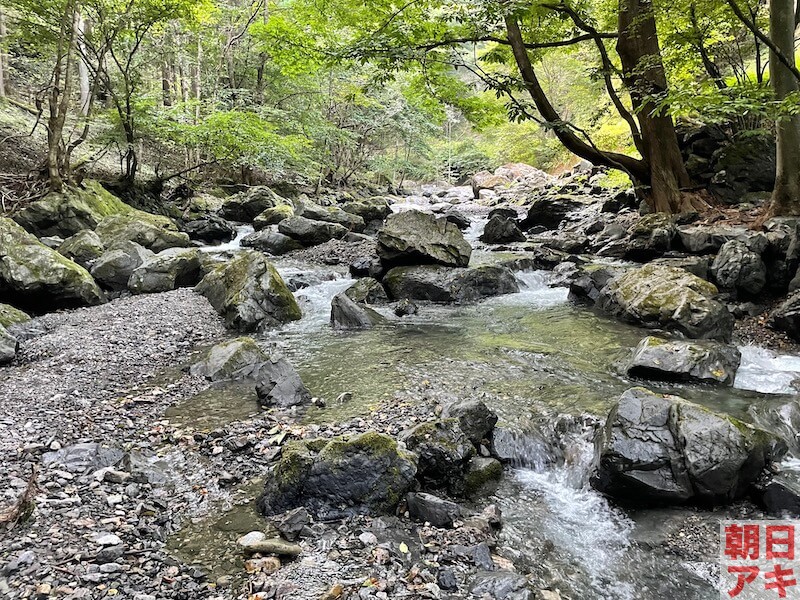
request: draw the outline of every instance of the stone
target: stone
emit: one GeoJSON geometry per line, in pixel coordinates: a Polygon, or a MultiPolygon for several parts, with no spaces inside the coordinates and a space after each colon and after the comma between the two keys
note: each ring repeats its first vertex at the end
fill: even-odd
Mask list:
{"type": "Polygon", "coordinates": [[[15,358],[19,348],[18,340],[7,331],[4,326],[0,324],[0,365],[3,365],[12,362],[15,358]]]}
{"type": "Polygon", "coordinates": [[[472,579],[470,590],[472,597],[479,598],[490,598],[494,600],[533,600],[535,595],[527,588],[528,584],[527,578],[519,574],[502,571],[480,571],[472,579]]]}
{"type": "Polygon", "coordinates": [[[220,217],[212,215],[203,218],[187,222],[182,229],[187,233],[190,239],[209,244],[220,243],[229,241],[235,238],[236,234],[236,229],[231,223],[220,217]]]}
{"type": "Polygon", "coordinates": [[[465,215],[456,209],[454,208],[450,208],[441,215],[449,222],[457,226],[460,230],[464,231],[470,227],[471,223],[470,219],[465,215]]]}
{"type": "Polygon", "coordinates": [[[453,418],[458,420],[460,428],[471,442],[478,447],[484,440],[491,440],[493,430],[498,420],[497,416],[482,400],[470,399],[455,402],[444,407],[441,416],[446,419],[453,418]]]}
{"type": "Polygon", "coordinates": [[[475,454],[475,448],[461,429],[457,419],[449,418],[420,424],[402,434],[401,439],[409,449],[419,455],[417,475],[424,485],[433,489],[447,489],[451,494],[462,495],[464,490],[464,477],[469,461],[475,454]]]}
{"type": "Polygon", "coordinates": [[[160,252],[148,258],[138,267],[133,271],[128,282],[128,289],[135,294],[164,292],[183,287],[191,287],[197,284],[201,277],[200,252],[195,248],[172,248],[160,252]]]}
{"type": "Polygon", "coordinates": [[[471,247],[457,226],[442,218],[438,219],[432,215],[413,210],[393,214],[388,217],[384,226],[378,233],[378,254],[386,268],[403,265],[433,264],[454,267],[467,267],[471,254],[471,247]]]}
{"type": "Polygon", "coordinates": [[[102,241],[97,234],[89,230],[83,230],[66,239],[57,249],[59,253],[88,270],[94,262],[104,253],[105,247],[102,241]]]}
{"type": "Polygon", "coordinates": [[[509,219],[501,215],[495,215],[488,221],[480,238],[481,241],[487,244],[500,244],[518,242],[526,241],[526,237],[516,224],[515,220],[509,219]]]}
{"type": "Polygon", "coordinates": [[[641,505],[665,503],[681,503],[691,499],[710,503],[723,504],[742,497],[772,460],[779,460],[786,448],[774,435],[726,415],[719,414],[676,396],[662,396],[641,388],[632,388],[623,393],[612,409],[596,443],[594,466],[591,481],[593,487],[625,504],[641,505]]]}
{"type": "Polygon", "coordinates": [[[349,269],[350,275],[357,278],[368,277],[378,279],[382,278],[385,271],[379,257],[375,255],[371,256],[362,256],[357,258],[350,264],[349,269]]]}
{"type": "Polygon", "coordinates": [[[353,201],[344,203],[341,207],[344,211],[361,217],[365,223],[379,222],[382,223],[392,212],[389,202],[384,197],[376,196],[365,201],[357,202],[353,201]]]}
{"type": "Polygon", "coordinates": [[[214,308],[223,316],[228,327],[243,332],[250,332],[301,319],[301,312],[296,300],[270,261],[262,254],[252,250],[245,250],[229,262],[221,265],[210,271],[196,287],[196,291],[206,297],[214,308]]]}
{"type": "Polygon", "coordinates": [[[512,271],[505,267],[494,265],[484,265],[472,268],[451,268],[433,265],[397,267],[390,270],[383,279],[383,283],[391,298],[397,300],[403,299],[431,301],[441,303],[470,303],[488,297],[519,292],[519,285],[512,271]]]}
{"type": "Polygon", "coordinates": [[[103,219],[94,230],[108,249],[122,242],[131,241],[157,253],[169,248],[190,246],[189,236],[185,233],[177,231],[177,227],[173,221],[166,217],[140,213],[148,217],[143,219],[139,213],[134,215],[128,214],[113,215],[103,219]]]}
{"type": "Polygon", "coordinates": [[[472,185],[476,199],[480,190],[493,190],[500,187],[508,187],[511,183],[511,179],[502,175],[497,175],[488,171],[481,171],[474,174],[472,178],[472,185]]]}
{"type": "Polygon", "coordinates": [[[128,241],[122,241],[107,250],[92,266],[91,274],[104,288],[115,291],[126,290],[131,276],[136,269],[155,255],[153,252],[134,242],[128,241]]]}
{"type": "Polygon", "coordinates": [[[432,526],[442,528],[449,528],[453,527],[454,522],[462,517],[463,510],[457,503],[443,499],[429,493],[417,492],[413,492],[406,495],[406,502],[410,516],[413,520],[417,521],[430,523],[432,526]]]}
{"type": "Polygon", "coordinates": [[[259,215],[269,208],[281,205],[289,205],[289,201],[283,198],[266,186],[256,186],[231,197],[224,202],[220,211],[220,216],[225,219],[233,221],[250,223],[259,215]]]}
{"type": "Polygon", "coordinates": [[[260,347],[254,339],[249,337],[240,337],[216,345],[211,348],[204,359],[190,367],[190,371],[192,375],[203,377],[212,381],[218,381],[235,379],[242,376],[243,372],[255,364],[263,362],[268,359],[267,355],[260,347]]]}
{"type": "Polygon", "coordinates": [[[494,491],[502,476],[503,472],[503,466],[496,458],[474,456],[469,463],[465,475],[465,491],[466,495],[471,497],[483,493],[494,491]]]}
{"type": "Polygon", "coordinates": [[[394,314],[399,317],[410,316],[418,313],[418,307],[414,302],[407,298],[403,298],[397,302],[393,310],[394,314]]]}
{"type": "Polygon", "coordinates": [[[437,584],[440,589],[447,591],[455,591],[458,587],[458,582],[452,569],[448,568],[441,568],[437,573],[437,584]]]}
{"type": "Polygon", "coordinates": [[[732,240],[724,243],[712,264],[710,270],[712,276],[720,289],[733,290],[749,295],[756,295],[763,289],[766,283],[766,267],[759,254],[752,252],[742,241],[732,240]]]}
{"type": "Polygon", "coordinates": [[[102,534],[95,538],[95,543],[101,546],[113,546],[120,545],[124,542],[116,534],[110,533],[106,533],[102,534]]]}
{"type": "Polygon", "coordinates": [[[669,341],[650,336],[643,339],[638,345],[626,366],[626,371],[629,376],[660,380],[676,381],[689,381],[722,384],[732,387],[742,355],[737,348],[713,342],[669,341]]]}
{"type": "Polygon", "coordinates": [[[755,485],[753,495],[755,500],[772,516],[786,518],[800,518],[800,483],[794,474],[778,473],[765,477],[755,485]]]}
{"type": "Polygon", "coordinates": [[[295,216],[295,210],[293,206],[286,204],[281,204],[267,209],[254,218],[253,222],[253,226],[256,231],[260,231],[272,225],[276,225],[284,220],[295,216]]]}
{"type": "Polygon", "coordinates": [[[287,542],[278,538],[269,538],[264,532],[258,531],[253,531],[237,539],[237,544],[246,554],[275,554],[281,556],[297,556],[303,551],[299,545],[287,542]]]}
{"type": "Polygon", "coordinates": [[[334,329],[369,329],[386,320],[378,313],[365,305],[356,302],[345,293],[340,293],[333,297],[331,304],[331,315],[330,319],[331,325],[334,329]]]}
{"type": "Polygon", "coordinates": [[[0,304],[0,326],[7,328],[13,325],[25,323],[31,320],[30,316],[24,312],[8,304],[0,304]]]}
{"type": "Polygon", "coordinates": [[[318,245],[329,241],[333,239],[342,239],[348,233],[348,229],[340,224],[313,220],[300,216],[294,216],[280,222],[278,225],[279,232],[297,241],[306,247],[318,245]]]}
{"type": "Polygon", "coordinates": [[[571,196],[562,196],[553,197],[545,196],[539,198],[534,201],[529,208],[526,217],[520,222],[519,227],[521,230],[526,231],[537,226],[542,226],[549,230],[556,229],[566,217],[570,213],[576,210],[583,204],[571,196]]]}
{"type": "Polygon", "coordinates": [[[367,304],[386,304],[389,300],[386,291],[381,283],[376,279],[368,277],[363,277],[345,290],[344,294],[356,303],[367,304]]]}
{"type": "Polygon", "coordinates": [[[89,273],[85,269],[44,245],[9,218],[0,218],[0,302],[6,302],[20,307],[46,311],[62,308],[101,304],[107,299],[89,273]]]}
{"type": "Polygon", "coordinates": [[[303,529],[311,523],[311,517],[305,507],[300,507],[295,509],[288,511],[274,520],[275,527],[281,534],[284,538],[290,541],[294,541],[298,539],[303,529]]]}
{"type": "Polygon", "coordinates": [[[402,449],[391,437],[370,431],[359,435],[322,440],[291,441],[283,446],[281,457],[266,480],[264,491],[258,500],[258,507],[266,516],[278,514],[303,505],[316,519],[335,519],[357,514],[391,514],[414,483],[416,472],[416,457],[402,449]]]}
{"type": "Polygon", "coordinates": [[[84,473],[114,466],[123,458],[124,453],[116,448],[108,448],[93,442],[86,442],[66,446],[56,451],[46,453],[42,455],[42,463],[45,467],[52,465],[62,465],[65,470],[71,473],[84,473]]]}
{"type": "Polygon", "coordinates": [[[800,341],[800,292],[795,292],[771,312],[768,319],[769,326],[776,330],[785,332],[795,340],[800,341]]]}
{"type": "Polygon", "coordinates": [[[673,240],[676,235],[676,226],[672,216],[665,213],[652,213],[642,217],[634,224],[630,228],[628,232],[629,238],[624,258],[631,260],[648,261],[671,249],[673,240]]]}
{"type": "Polygon", "coordinates": [[[593,305],[598,301],[601,291],[613,278],[619,275],[618,271],[611,268],[603,267],[595,268],[593,265],[592,268],[582,268],[570,281],[568,298],[572,303],[593,305]]]}
{"type": "Polygon", "coordinates": [[[360,232],[365,229],[365,222],[363,218],[357,214],[345,211],[338,207],[334,206],[324,207],[310,201],[304,201],[299,204],[297,214],[305,218],[314,221],[325,222],[337,224],[342,226],[349,231],[360,232]]]}
{"type": "Polygon", "coordinates": [[[730,340],[733,329],[733,318],[725,306],[713,298],[719,292],[714,285],[682,269],[660,265],[649,264],[636,269],[631,269],[607,283],[599,293],[597,303],[599,308],[626,321],[645,327],[665,329],[678,332],[690,338],[730,340]]]}
{"type": "Polygon", "coordinates": [[[303,245],[297,241],[283,234],[269,230],[260,230],[241,239],[241,247],[252,248],[276,256],[280,256],[303,248],[303,245]]]}
{"type": "Polygon", "coordinates": [[[305,386],[296,370],[284,357],[272,356],[267,360],[257,365],[253,370],[257,379],[256,392],[260,401],[263,406],[285,408],[306,404],[311,401],[311,395],[305,386]]]}

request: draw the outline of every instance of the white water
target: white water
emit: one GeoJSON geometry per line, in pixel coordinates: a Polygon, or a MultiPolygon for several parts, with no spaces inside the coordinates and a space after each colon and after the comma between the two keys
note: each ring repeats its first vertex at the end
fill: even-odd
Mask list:
{"type": "Polygon", "coordinates": [[[739,346],[742,357],[734,384],[735,388],[769,394],[798,394],[798,389],[792,385],[794,381],[800,379],[800,356],[780,355],[766,349],[754,346],[739,346]]]}
{"type": "Polygon", "coordinates": [[[543,309],[561,305],[567,302],[569,290],[564,287],[549,287],[553,277],[549,271],[536,271],[524,271],[516,272],[515,275],[521,283],[519,293],[494,297],[485,301],[485,305],[514,306],[523,306],[538,309],[543,309]]]}
{"type": "Polygon", "coordinates": [[[252,225],[241,225],[236,227],[236,236],[231,241],[216,245],[208,245],[198,248],[202,252],[219,252],[234,251],[241,248],[241,239],[255,231],[252,225]]]}

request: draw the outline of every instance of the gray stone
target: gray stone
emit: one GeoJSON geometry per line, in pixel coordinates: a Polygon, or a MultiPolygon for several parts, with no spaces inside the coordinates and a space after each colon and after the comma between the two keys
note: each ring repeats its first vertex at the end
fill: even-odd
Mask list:
{"type": "Polygon", "coordinates": [[[301,507],[288,511],[274,520],[275,526],[284,538],[290,541],[294,541],[298,539],[303,528],[311,523],[311,517],[305,507],[301,507]]]}
{"type": "Polygon", "coordinates": [[[294,367],[283,357],[274,356],[254,367],[253,371],[257,380],[256,391],[262,406],[285,408],[301,405],[310,402],[311,396],[294,367]]]}
{"type": "Polygon", "coordinates": [[[110,248],[122,242],[132,241],[154,252],[160,252],[169,248],[190,246],[189,236],[185,233],[177,231],[177,226],[168,218],[142,213],[140,214],[124,214],[114,215],[104,218],[98,225],[95,231],[106,247],[110,248]],[[140,216],[145,214],[146,218],[140,216]]]}
{"type": "Polygon", "coordinates": [[[251,248],[277,256],[283,255],[293,251],[302,249],[303,245],[297,241],[281,233],[268,230],[262,230],[246,236],[241,240],[241,246],[251,248]]]}
{"type": "Polygon", "coordinates": [[[117,291],[126,289],[132,273],[146,261],[155,256],[153,252],[134,242],[124,241],[116,244],[105,252],[94,264],[91,270],[92,276],[105,288],[117,291]]]}
{"type": "Polygon", "coordinates": [[[70,445],[53,452],[48,452],[42,455],[42,462],[43,466],[62,465],[65,470],[72,473],[81,473],[98,470],[116,465],[123,457],[124,453],[120,449],[104,447],[99,444],[91,442],[70,445]]]}
{"type": "Polygon", "coordinates": [[[481,241],[487,244],[500,244],[516,242],[522,242],[526,240],[525,236],[516,224],[515,220],[509,219],[501,215],[495,215],[488,221],[480,238],[481,241]]]}
{"type": "Polygon", "coordinates": [[[210,215],[201,219],[187,222],[183,228],[191,239],[211,244],[225,242],[232,240],[236,235],[236,229],[231,223],[220,217],[214,215],[210,215]]]}
{"type": "Polygon", "coordinates": [[[419,455],[418,468],[418,476],[425,486],[435,489],[445,489],[456,495],[464,494],[464,477],[469,461],[475,454],[475,448],[461,429],[457,419],[450,418],[420,424],[402,434],[401,439],[409,449],[419,455]]]}
{"type": "Polygon", "coordinates": [[[0,365],[6,364],[13,361],[19,348],[19,344],[16,338],[7,332],[4,326],[0,324],[0,365]]]}
{"type": "Polygon", "coordinates": [[[257,216],[253,221],[253,226],[256,231],[260,231],[271,225],[277,225],[282,221],[295,215],[295,210],[293,206],[284,204],[269,208],[268,208],[257,216]]]}
{"type": "Polygon", "coordinates": [[[466,267],[469,263],[471,248],[458,227],[443,218],[437,219],[435,216],[412,210],[391,215],[387,218],[385,226],[378,232],[378,254],[386,267],[402,265],[437,264],[455,267],[466,267]]]}
{"type": "Polygon", "coordinates": [[[269,357],[258,345],[255,340],[249,337],[241,337],[213,346],[203,360],[191,366],[190,373],[197,376],[204,377],[212,381],[217,381],[235,379],[242,376],[245,371],[255,364],[265,362],[269,357]]]}
{"type": "Polygon", "coordinates": [[[708,383],[716,383],[732,386],[741,358],[740,352],[734,347],[712,342],[669,341],[650,336],[645,338],[639,343],[625,369],[629,376],[665,380],[694,381],[708,383]]]}
{"type": "Polygon", "coordinates": [[[582,204],[577,200],[570,196],[557,196],[553,197],[545,196],[535,200],[530,207],[526,216],[520,223],[519,228],[525,231],[537,226],[541,226],[551,230],[558,227],[568,214],[578,209],[582,204]]]}
{"type": "Polygon", "coordinates": [[[299,545],[287,542],[278,538],[269,538],[264,532],[258,531],[254,531],[240,537],[237,541],[237,545],[247,554],[275,554],[281,556],[297,556],[303,551],[299,545]]]}
{"type": "Polygon", "coordinates": [[[768,322],[771,327],[778,330],[786,333],[794,339],[800,342],[800,292],[796,292],[791,295],[770,314],[768,322]]]}
{"type": "Polygon", "coordinates": [[[454,502],[443,499],[428,493],[418,492],[406,494],[406,502],[410,517],[416,521],[427,522],[435,527],[444,528],[449,528],[453,527],[454,521],[461,518],[463,511],[460,505],[454,502]]]}
{"type": "Polygon", "coordinates": [[[453,418],[458,420],[460,428],[471,442],[477,446],[485,440],[490,440],[494,428],[498,420],[497,416],[482,400],[470,399],[455,402],[445,406],[442,412],[442,419],[453,418]]]}
{"type": "Polygon", "coordinates": [[[199,281],[201,276],[200,253],[198,249],[172,248],[160,252],[148,258],[138,267],[132,273],[128,283],[129,290],[135,294],[164,292],[176,289],[180,287],[190,287],[196,285],[199,281]]]}
{"type": "Polygon", "coordinates": [[[343,210],[336,206],[324,207],[310,201],[302,201],[298,207],[297,214],[309,220],[338,224],[344,227],[349,231],[362,232],[365,227],[365,220],[357,214],[343,210]]]}
{"type": "Polygon", "coordinates": [[[724,243],[711,266],[711,273],[715,281],[721,289],[734,290],[751,295],[756,295],[763,289],[766,283],[766,268],[759,254],[752,251],[742,242],[736,240],[732,240],[724,243]]]}
{"type": "Polygon", "coordinates": [[[305,246],[313,246],[321,244],[334,239],[341,239],[348,233],[348,229],[340,224],[313,220],[300,216],[295,216],[284,220],[278,224],[278,228],[279,232],[297,241],[305,246]]]}
{"type": "Polygon", "coordinates": [[[83,230],[66,239],[58,248],[59,253],[88,270],[94,262],[104,253],[105,248],[101,240],[97,234],[89,230],[83,230]]]}
{"type": "Polygon", "coordinates": [[[368,307],[354,301],[345,293],[340,293],[333,298],[331,304],[331,314],[330,321],[333,328],[338,329],[369,329],[385,320],[380,314],[368,307]]]}
{"type": "Polygon", "coordinates": [[[503,466],[496,458],[474,456],[469,463],[465,475],[465,492],[467,496],[473,496],[493,491],[495,490],[503,474],[503,466]]]}
{"type": "Polygon", "coordinates": [[[246,222],[251,222],[259,215],[269,208],[281,205],[290,204],[290,202],[277,194],[265,186],[256,186],[233,196],[224,202],[220,211],[220,216],[231,221],[246,222]]]}
{"type": "Polygon", "coordinates": [[[424,300],[441,303],[471,303],[487,297],[519,292],[519,285],[512,271],[505,267],[494,265],[484,265],[472,268],[452,268],[434,265],[423,265],[419,266],[396,267],[390,270],[382,280],[391,298],[398,300],[406,298],[413,300],[424,300]]]}
{"type": "Polygon", "coordinates": [[[375,279],[370,277],[362,277],[343,292],[352,300],[357,303],[366,304],[386,304],[389,300],[386,291],[381,283],[375,279]]]}

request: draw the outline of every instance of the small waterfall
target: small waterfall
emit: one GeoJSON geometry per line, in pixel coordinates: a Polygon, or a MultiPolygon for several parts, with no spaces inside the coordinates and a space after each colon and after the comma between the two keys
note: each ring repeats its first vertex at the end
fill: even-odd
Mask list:
{"type": "Polygon", "coordinates": [[[198,248],[202,252],[227,252],[239,250],[241,247],[241,240],[246,236],[253,233],[254,229],[252,225],[243,224],[236,227],[236,235],[232,240],[218,245],[208,245],[198,248]]]}
{"type": "Polygon", "coordinates": [[[794,382],[800,383],[800,356],[782,355],[777,354],[767,349],[754,346],[739,346],[742,357],[734,384],[735,388],[769,394],[787,394],[796,395],[800,390],[800,386],[794,382]]]}

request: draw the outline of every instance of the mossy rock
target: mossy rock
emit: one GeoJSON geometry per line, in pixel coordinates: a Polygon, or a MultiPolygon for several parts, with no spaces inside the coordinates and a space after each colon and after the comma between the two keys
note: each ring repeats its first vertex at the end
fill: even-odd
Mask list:
{"type": "Polygon", "coordinates": [[[211,348],[203,360],[193,365],[190,369],[191,374],[203,377],[215,381],[235,379],[240,372],[250,366],[268,359],[267,354],[262,350],[254,339],[250,337],[241,337],[215,345],[211,348]]]}
{"type": "Polygon", "coordinates": [[[290,205],[286,204],[281,204],[267,209],[257,216],[253,221],[253,226],[256,231],[259,231],[271,225],[275,225],[286,219],[294,216],[295,214],[294,208],[290,205]]]}
{"type": "Polygon", "coordinates": [[[503,466],[499,461],[493,458],[473,457],[468,466],[465,476],[465,491],[467,496],[475,496],[484,493],[489,493],[495,489],[501,478],[503,473],[503,466]]]}
{"type": "Polygon", "coordinates": [[[102,241],[95,232],[88,230],[83,230],[65,240],[58,248],[59,253],[87,269],[104,253],[105,247],[102,241]]]}
{"type": "Polygon", "coordinates": [[[95,231],[107,248],[126,241],[134,242],[145,248],[157,253],[170,248],[190,247],[190,237],[185,233],[179,232],[175,223],[167,217],[137,211],[136,213],[122,214],[107,217],[100,222],[95,231]]]}
{"type": "Polygon", "coordinates": [[[7,328],[12,325],[26,322],[31,320],[31,317],[26,313],[8,304],[0,304],[0,326],[7,328]]]}

